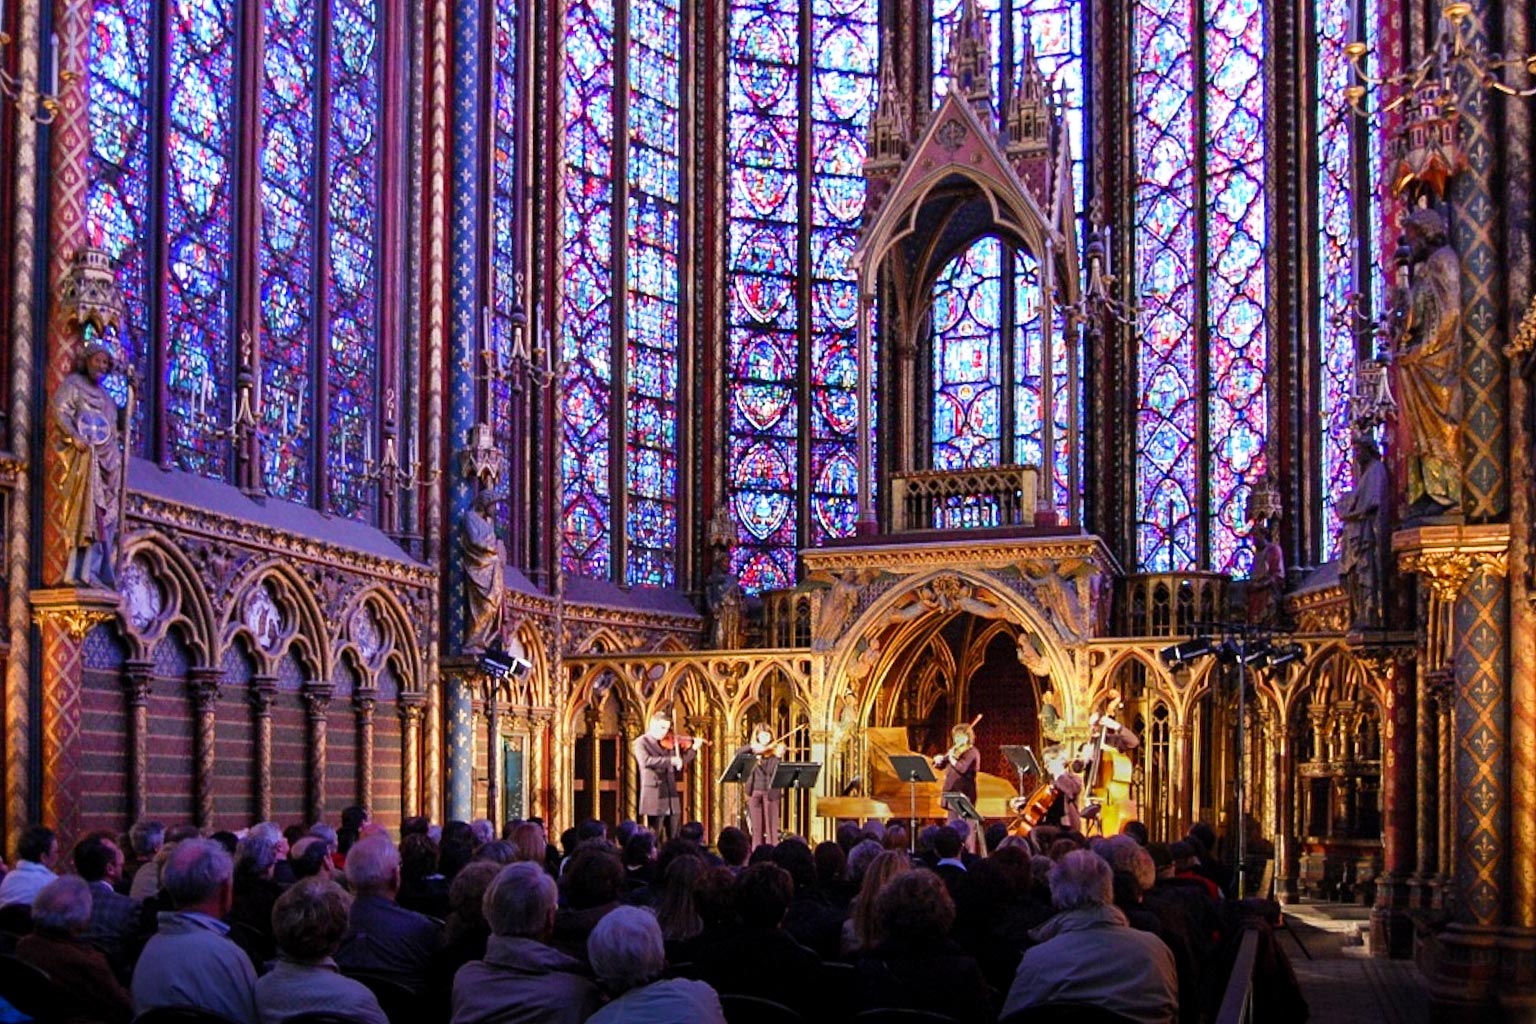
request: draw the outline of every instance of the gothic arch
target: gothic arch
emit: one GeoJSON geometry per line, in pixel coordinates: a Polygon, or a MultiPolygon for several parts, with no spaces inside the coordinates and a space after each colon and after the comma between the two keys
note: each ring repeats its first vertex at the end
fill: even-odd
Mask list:
{"type": "Polygon", "coordinates": [[[314,681],[331,679],[334,662],[325,616],[303,577],[286,563],[270,559],[247,570],[231,590],[233,595],[226,609],[221,647],[243,633],[264,674],[275,674],[278,661],[291,649],[314,681]],[[282,615],[278,624],[270,626],[248,615],[248,603],[254,600],[258,588],[268,588],[270,601],[282,615]]]}
{"type": "Polygon", "coordinates": [[[344,608],[335,634],[331,658],[334,664],[347,650],[354,652],[367,679],[374,680],[385,665],[393,662],[403,692],[419,692],[425,688],[421,654],[408,612],[393,593],[381,586],[372,586],[353,595],[344,608]],[[371,658],[362,651],[362,639],[357,635],[359,616],[366,611],[384,634],[384,641],[371,658]]]}
{"type": "Polygon", "coordinates": [[[127,579],[119,583],[125,590],[118,612],[123,639],[128,643],[131,658],[147,659],[172,625],[179,626],[195,666],[217,666],[219,651],[215,640],[214,615],[211,601],[198,573],[184,552],[152,529],[131,534],[125,541],[123,564],[130,568],[136,560],[142,563],[150,585],[160,588],[161,609],[140,627],[135,621],[132,593],[127,592],[127,579]]]}

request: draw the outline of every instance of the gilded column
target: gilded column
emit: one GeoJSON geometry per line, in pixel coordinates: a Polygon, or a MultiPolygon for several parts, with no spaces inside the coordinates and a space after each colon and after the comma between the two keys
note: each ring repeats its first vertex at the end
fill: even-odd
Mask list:
{"type": "MultiPolygon", "coordinates": [[[[1413,927],[1406,914],[1411,901],[1410,878],[1413,872],[1414,827],[1417,817],[1416,789],[1412,769],[1416,766],[1417,744],[1414,730],[1413,693],[1416,675],[1412,658],[1389,655],[1369,659],[1376,671],[1385,675],[1381,713],[1382,746],[1383,873],[1377,881],[1375,905],[1371,917],[1372,952],[1376,955],[1408,956],[1412,951],[1413,927]]],[[[1355,750],[1350,757],[1357,760],[1363,752],[1355,750]]]]}
{"type": "Polygon", "coordinates": [[[370,809],[374,806],[375,782],[375,741],[373,720],[377,702],[377,691],[371,688],[357,690],[353,700],[357,723],[357,735],[356,798],[359,805],[370,809]]]}
{"type": "Polygon", "coordinates": [[[74,836],[78,813],[79,778],[81,755],[81,693],[83,668],[82,649],[84,637],[94,626],[115,616],[117,594],[61,588],[33,592],[32,604],[39,631],[42,672],[42,820],[68,838],[74,836]]]}
{"type": "Polygon", "coordinates": [[[1193,729],[1188,723],[1180,725],[1171,731],[1177,743],[1176,760],[1179,774],[1178,779],[1177,807],[1179,818],[1177,828],[1182,835],[1198,817],[1198,809],[1195,805],[1196,796],[1194,782],[1193,729]]]}
{"type": "Polygon", "coordinates": [[[420,770],[421,752],[421,732],[426,695],[416,692],[401,693],[397,706],[401,721],[402,743],[402,817],[413,817],[422,814],[421,774],[420,770]]]}
{"type": "Polygon", "coordinates": [[[147,817],[148,773],[148,699],[151,691],[152,661],[128,661],[124,667],[124,692],[127,733],[127,794],[130,821],[137,822],[147,817]]]}
{"type": "Polygon", "coordinates": [[[492,679],[488,681],[485,704],[487,751],[487,806],[486,815],[499,829],[505,820],[502,787],[500,711],[496,680],[492,679]]]}
{"type": "Polygon", "coordinates": [[[273,734],[272,705],[277,690],[276,677],[257,675],[252,678],[248,697],[253,719],[253,757],[255,769],[254,792],[258,820],[270,820],[273,797],[272,772],[273,734]]]}
{"type": "MultiPolygon", "coordinates": [[[[599,708],[588,707],[583,715],[589,742],[586,787],[586,795],[588,799],[588,816],[595,819],[601,819],[601,712],[599,708]]],[[[630,809],[626,808],[619,811],[619,818],[627,817],[630,809]]],[[[629,751],[622,751],[621,755],[627,757],[629,751]]]]}
{"type": "Polygon", "coordinates": [[[1296,879],[1295,862],[1297,846],[1296,836],[1294,782],[1295,777],[1294,754],[1297,730],[1286,720],[1280,722],[1277,730],[1275,768],[1277,816],[1275,834],[1275,884],[1276,898],[1283,903],[1292,902],[1296,896],[1296,879]]]}
{"type": "Polygon", "coordinates": [[[1429,887],[1435,883],[1442,865],[1439,856],[1439,813],[1440,735],[1439,710],[1451,685],[1448,670],[1429,670],[1421,660],[1416,663],[1417,693],[1415,713],[1416,759],[1414,778],[1416,791],[1415,868],[1420,889],[1417,901],[1422,908],[1432,903],[1429,887]]]}
{"type": "Polygon", "coordinates": [[[640,715],[626,708],[620,715],[623,748],[620,752],[620,777],[622,781],[620,819],[626,818],[636,813],[638,807],[640,783],[639,771],[630,752],[634,742],[641,733],[640,715]]]}
{"type": "Polygon", "coordinates": [[[333,684],[313,682],[305,684],[301,694],[305,707],[310,762],[307,782],[306,811],[311,821],[324,820],[326,797],[327,752],[327,715],[334,692],[333,684]]]}
{"type": "Polygon", "coordinates": [[[198,827],[207,831],[212,825],[214,814],[216,715],[222,673],[219,668],[203,666],[192,668],[189,673],[189,692],[194,714],[194,820],[198,827]]]}
{"type": "MultiPolygon", "coordinates": [[[[443,698],[444,677],[440,672],[437,679],[428,690],[423,720],[424,731],[423,744],[423,777],[424,803],[422,812],[434,821],[443,821],[443,787],[442,783],[443,739],[446,714],[443,698]]],[[[437,651],[434,645],[433,654],[437,651]]]]}
{"type": "Polygon", "coordinates": [[[1488,926],[1500,924],[1507,891],[1509,814],[1505,762],[1507,755],[1507,700],[1508,585],[1502,574],[1487,566],[1477,569],[1462,588],[1455,607],[1456,653],[1455,755],[1458,917],[1469,924],[1488,926]]]}

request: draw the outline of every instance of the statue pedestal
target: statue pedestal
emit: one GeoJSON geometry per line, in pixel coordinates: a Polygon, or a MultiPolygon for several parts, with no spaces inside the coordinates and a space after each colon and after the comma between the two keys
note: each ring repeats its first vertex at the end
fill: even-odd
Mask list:
{"type": "Polygon", "coordinates": [[[71,838],[77,831],[80,762],[81,758],[81,697],[83,681],[83,640],[93,627],[116,617],[121,597],[114,591],[61,587],[33,590],[29,598],[40,633],[41,688],[42,786],[41,800],[42,822],[71,838]]]}

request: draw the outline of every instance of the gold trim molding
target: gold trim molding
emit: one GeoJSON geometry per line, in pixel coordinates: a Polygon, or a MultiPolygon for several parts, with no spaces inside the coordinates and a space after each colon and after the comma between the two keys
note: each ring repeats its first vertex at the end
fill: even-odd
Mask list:
{"type": "Polygon", "coordinates": [[[66,588],[51,588],[32,592],[30,596],[34,620],[41,626],[53,625],[61,628],[76,642],[80,642],[93,627],[116,617],[120,600],[119,595],[113,591],[66,588]]]}
{"type": "Polygon", "coordinates": [[[1392,545],[1401,572],[1422,576],[1435,598],[1444,603],[1454,602],[1468,579],[1478,571],[1487,571],[1504,578],[1508,573],[1509,528],[1506,523],[1472,526],[1427,526],[1394,533],[1392,545]]]}

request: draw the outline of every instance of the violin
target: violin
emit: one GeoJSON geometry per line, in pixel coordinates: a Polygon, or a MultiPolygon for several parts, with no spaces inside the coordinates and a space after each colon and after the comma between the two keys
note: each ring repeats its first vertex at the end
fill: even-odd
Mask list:
{"type": "Polygon", "coordinates": [[[935,758],[935,762],[944,761],[954,763],[974,746],[974,728],[984,716],[979,713],[969,724],[967,728],[967,738],[954,744],[946,753],[935,758]]]}
{"type": "Polygon", "coordinates": [[[701,746],[709,742],[707,738],[679,734],[675,732],[670,732],[659,740],[663,749],[680,752],[690,750],[696,744],[701,746]]]}
{"type": "Polygon", "coordinates": [[[778,737],[763,744],[753,742],[748,745],[754,755],[760,757],[772,756],[782,759],[787,755],[787,745],[784,741],[798,732],[805,727],[804,722],[778,737]]]}

